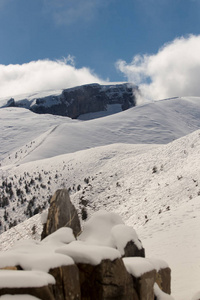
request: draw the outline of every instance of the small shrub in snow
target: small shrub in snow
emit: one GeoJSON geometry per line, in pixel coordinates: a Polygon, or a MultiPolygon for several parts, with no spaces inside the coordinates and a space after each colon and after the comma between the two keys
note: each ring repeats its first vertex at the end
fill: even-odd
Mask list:
{"type": "Polygon", "coordinates": [[[86,220],[88,216],[87,211],[85,207],[82,207],[81,212],[81,216],[82,220],[86,220]]]}
{"type": "Polygon", "coordinates": [[[23,191],[22,190],[18,188],[16,191],[16,194],[18,197],[23,194],[23,191]]]}
{"type": "Polygon", "coordinates": [[[84,181],[87,185],[89,182],[89,178],[85,178],[84,181]]]}
{"type": "Polygon", "coordinates": [[[4,208],[4,207],[9,205],[9,201],[7,196],[3,195],[2,195],[0,199],[0,207],[4,208]]]}
{"type": "Polygon", "coordinates": [[[81,187],[80,183],[77,187],[77,191],[80,191],[81,187]]]}
{"type": "Polygon", "coordinates": [[[3,216],[5,221],[9,220],[8,219],[8,213],[5,208],[4,213],[4,215],[3,216]]]}
{"type": "Polygon", "coordinates": [[[32,233],[32,235],[35,235],[36,233],[36,225],[34,224],[31,229],[32,233]]]}
{"type": "Polygon", "coordinates": [[[39,172],[38,180],[41,182],[42,181],[42,177],[40,173],[39,172]]]}
{"type": "Polygon", "coordinates": [[[158,171],[158,169],[155,165],[152,170],[152,173],[157,173],[158,171]]]}
{"type": "Polygon", "coordinates": [[[46,188],[46,185],[42,183],[41,183],[40,187],[44,189],[46,188]]]}
{"type": "Polygon", "coordinates": [[[84,197],[83,195],[80,199],[80,202],[79,203],[86,207],[88,203],[88,200],[84,199],[84,197]]]}

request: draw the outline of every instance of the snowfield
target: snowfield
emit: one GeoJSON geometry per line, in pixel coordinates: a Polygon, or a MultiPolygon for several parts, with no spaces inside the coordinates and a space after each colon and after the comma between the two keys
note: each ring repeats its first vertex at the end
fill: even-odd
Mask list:
{"type": "MultiPolygon", "coordinates": [[[[15,220],[26,221],[8,230],[0,235],[0,250],[7,250],[18,240],[26,238],[38,239],[42,229],[41,215],[37,214],[27,220],[34,212],[40,206],[37,212],[48,208],[48,198],[54,193],[56,189],[64,187],[70,189],[71,199],[81,216],[82,212],[85,207],[89,218],[96,211],[102,209],[119,214],[127,226],[131,226],[135,229],[146,250],[147,257],[153,257],[165,260],[172,270],[172,296],[177,300],[188,300],[200,291],[199,283],[200,271],[200,168],[199,160],[200,154],[200,98],[191,97],[171,99],[149,103],[107,117],[86,121],[72,120],[65,118],[46,115],[36,115],[25,109],[5,108],[0,110],[1,125],[1,155],[2,159],[0,168],[1,186],[3,182],[12,183],[13,194],[12,199],[6,207],[7,221],[5,221],[5,207],[0,209],[0,216],[3,223],[2,230],[15,220]],[[20,186],[20,193],[16,191],[20,186]]],[[[1,192],[6,193],[2,186],[1,192]]]]}

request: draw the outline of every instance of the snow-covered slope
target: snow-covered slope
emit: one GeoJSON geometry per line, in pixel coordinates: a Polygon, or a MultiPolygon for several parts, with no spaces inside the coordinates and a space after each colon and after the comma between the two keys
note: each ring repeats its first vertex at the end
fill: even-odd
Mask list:
{"type": "MultiPolygon", "coordinates": [[[[148,256],[155,256],[166,260],[172,269],[172,291],[176,300],[189,300],[199,289],[200,269],[199,265],[200,257],[200,235],[199,231],[200,219],[200,167],[199,163],[200,151],[200,124],[200,98],[179,98],[171,100],[165,100],[136,107],[121,113],[100,119],[88,121],[74,121],[59,117],[52,120],[50,116],[39,116],[25,110],[18,110],[9,108],[0,110],[7,123],[1,122],[1,127],[5,128],[4,137],[8,138],[7,142],[1,138],[1,145],[5,142],[6,152],[20,148],[4,160],[0,169],[0,182],[1,195],[8,198],[13,194],[8,204],[5,198],[0,213],[2,223],[1,230],[27,219],[32,215],[48,207],[48,198],[56,189],[65,187],[70,189],[72,200],[81,215],[81,211],[86,208],[88,216],[94,211],[102,209],[119,213],[127,225],[134,226],[146,249],[148,256]],[[14,145],[8,146],[11,137],[14,145]],[[53,123],[48,126],[48,119],[53,123]],[[21,115],[17,117],[19,111],[21,115]]],[[[34,217],[4,233],[0,237],[0,248],[7,249],[15,240],[28,236],[38,237],[32,229],[34,224],[41,231],[39,216],[34,217]]]]}
{"type": "Polygon", "coordinates": [[[13,151],[16,144],[19,151],[15,152],[3,162],[3,165],[10,163],[22,163],[42,159],[85,149],[114,143],[151,144],[160,144],[167,143],[200,128],[200,98],[180,98],[154,102],[132,108],[123,112],[106,117],[83,122],[84,121],[74,121],[67,118],[58,117],[54,117],[47,115],[37,115],[23,109],[7,108],[0,110],[0,116],[2,120],[0,126],[3,133],[0,139],[3,153],[13,151]],[[12,120],[16,114],[15,123],[12,120]],[[32,143],[25,145],[28,141],[32,143]],[[33,137],[35,139],[33,144],[33,137]],[[8,138],[10,142],[7,142],[8,138]]]}
{"type": "MultiPolygon", "coordinates": [[[[101,209],[118,212],[127,224],[135,228],[144,244],[148,256],[153,256],[165,259],[172,269],[173,294],[176,300],[188,300],[199,289],[198,280],[200,273],[199,265],[200,257],[200,235],[199,231],[200,219],[200,168],[199,164],[200,146],[200,130],[167,145],[157,146],[118,144],[95,148],[40,161],[31,162],[14,168],[10,166],[2,168],[3,174],[17,182],[21,176],[25,176],[30,179],[40,173],[42,174],[42,184],[47,185],[45,189],[39,187],[35,190],[36,184],[31,185],[30,192],[26,197],[37,195],[33,206],[33,210],[45,196],[62,186],[71,187],[71,199],[79,210],[86,206],[89,215],[94,211],[101,209]],[[48,185],[49,176],[51,176],[51,185],[48,185]]],[[[34,222],[39,226],[38,216],[34,216],[35,220],[29,221],[12,229],[15,234],[10,237],[8,232],[1,235],[1,244],[4,248],[9,243],[5,240],[21,238],[25,235],[31,235],[34,222]]],[[[26,203],[20,208],[19,202],[17,215],[25,209],[26,203]]],[[[10,217],[12,209],[6,209],[10,217]]],[[[14,201],[10,206],[14,206],[14,201]]]]}
{"type": "Polygon", "coordinates": [[[65,117],[56,116],[48,115],[40,115],[33,113],[28,110],[20,108],[6,108],[4,109],[0,109],[0,133],[1,131],[0,139],[0,160],[9,154],[21,147],[24,146],[30,142],[33,142],[34,139],[61,124],[75,122],[69,118],[65,117]]]}

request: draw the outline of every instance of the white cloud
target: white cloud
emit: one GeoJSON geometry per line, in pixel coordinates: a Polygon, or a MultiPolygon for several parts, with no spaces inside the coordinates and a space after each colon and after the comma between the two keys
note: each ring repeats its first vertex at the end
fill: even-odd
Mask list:
{"type": "Polygon", "coordinates": [[[73,57],[69,56],[67,58],[59,61],[43,60],[34,61],[20,65],[0,65],[0,80],[1,84],[0,93],[0,97],[9,97],[25,93],[30,93],[40,91],[55,89],[62,89],[84,84],[91,83],[102,83],[103,81],[88,68],[85,67],[78,69],[74,67],[74,61],[73,57]]]}
{"type": "Polygon", "coordinates": [[[139,55],[135,56],[130,64],[120,59],[116,64],[117,68],[128,78],[128,80],[140,86],[140,88],[145,98],[152,99],[159,99],[176,96],[200,96],[200,35],[196,36],[190,35],[191,36],[178,38],[162,47],[157,54],[151,55],[139,55]]]}

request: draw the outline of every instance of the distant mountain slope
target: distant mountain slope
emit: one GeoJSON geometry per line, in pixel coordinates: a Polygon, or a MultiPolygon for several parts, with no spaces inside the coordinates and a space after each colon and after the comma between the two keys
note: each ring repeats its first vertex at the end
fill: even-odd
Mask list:
{"type": "Polygon", "coordinates": [[[70,117],[71,118],[78,118],[80,115],[93,112],[106,111],[113,112],[109,109],[109,105],[114,105],[118,104],[120,111],[125,110],[131,107],[135,106],[135,94],[139,88],[129,83],[123,83],[121,84],[110,84],[106,85],[94,84],[87,84],[85,85],[67,89],[61,91],[49,92],[45,95],[44,91],[41,95],[38,93],[31,95],[27,95],[14,97],[6,101],[4,99],[0,100],[0,105],[11,107],[20,107],[27,108],[34,112],[41,114],[50,114],[70,117]]]}
{"type": "Polygon", "coordinates": [[[69,119],[71,118],[48,115],[40,115],[33,113],[27,109],[19,108],[4,108],[0,110],[0,160],[12,152],[32,141],[39,136],[44,133],[58,125],[66,122],[70,123],[71,122],[76,122],[69,119]]]}
{"type": "MultiPolygon", "coordinates": [[[[8,152],[18,149],[5,159],[2,165],[13,163],[22,163],[51,157],[94,147],[116,143],[143,144],[165,144],[192,132],[200,128],[200,98],[179,98],[153,102],[143,105],[137,106],[128,110],[107,117],[86,121],[70,120],[72,119],[45,115],[37,115],[25,110],[13,108],[5,108],[0,111],[0,115],[2,119],[0,126],[3,134],[0,138],[1,145],[6,145],[1,148],[8,152]],[[16,142],[16,147],[13,146],[16,142]],[[24,146],[28,141],[29,143],[24,146]]],[[[4,150],[1,151],[5,154],[4,150]]]]}

